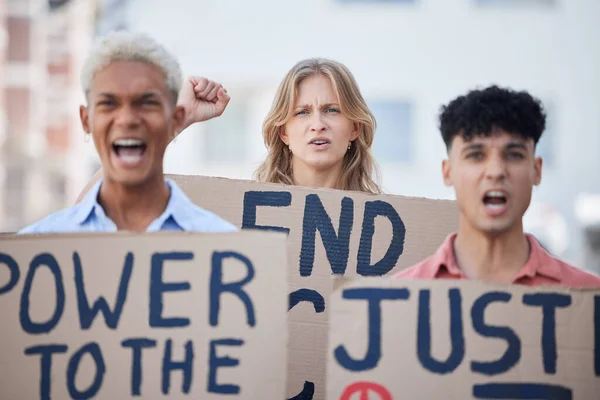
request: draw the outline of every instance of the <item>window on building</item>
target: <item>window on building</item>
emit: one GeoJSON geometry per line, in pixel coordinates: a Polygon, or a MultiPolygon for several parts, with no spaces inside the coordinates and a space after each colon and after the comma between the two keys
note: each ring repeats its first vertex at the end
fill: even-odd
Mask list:
{"type": "Polygon", "coordinates": [[[413,117],[413,107],[411,103],[399,100],[376,100],[367,102],[377,121],[377,128],[372,149],[375,157],[379,163],[407,163],[413,161],[413,143],[412,139],[413,117]]]}
{"type": "Polygon", "coordinates": [[[48,0],[48,4],[51,11],[54,11],[64,6],[71,1],[69,0],[48,0]]]}
{"type": "Polygon", "coordinates": [[[4,198],[6,210],[6,215],[14,222],[21,223],[25,215],[26,197],[25,199],[26,172],[25,167],[18,165],[20,166],[10,166],[6,169],[4,198]]]}
{"type": "Polygon", "coordinates": [[[7,55],[7,61],[12,62],[29,62],[31,58],[31,44],[32,20],[27,17],[8,17],[7,20],[8,44],[7,55]]]}
{"type": "Polygon", "coordinates": [[[32,111],[30,106],[32,94],[30,88],[10,87],[5,89],[6,119],[6,128],[9,135],[24,135],[29,133],[31,115],[32,111]]]}
{"type": "Polygon", "coordinates": [[[210,163],[240,163],[247,160],[248,150],[247,139],[248,123],[248,105],[246,101],[247,97],[238,95],[233,96],[222,117],[213,119],[203,123],[204,125],[204,131],[202,134],[204,138],[203,155],[203,160],[210,163]]]}

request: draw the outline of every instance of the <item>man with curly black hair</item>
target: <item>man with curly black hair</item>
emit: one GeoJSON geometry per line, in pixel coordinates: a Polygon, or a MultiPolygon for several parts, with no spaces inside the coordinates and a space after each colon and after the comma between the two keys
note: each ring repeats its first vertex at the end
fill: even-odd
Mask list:
{"type": "Polygon", "coordinates": [[[600,277],[569,265],[548,254],[532,236],[524,233],[522,218],[530,204],[533,186],[540,183],[542,175],[542,159],[535,154],[536,146],[545,128],[546,116],[541,102],[526,92],[492,86],[481,90],[474,90],[455,99],[441,109],[440,130],[447,148],[448,158],[441,163],[445,185],[454,187],[459,211],[459,231],[449,236],[435,254],[418,264],[397,274],[396,278],[449,279],[477,279],[490,282],[535,285],[559,285],[573,287],[600,286],[600,277]]]}

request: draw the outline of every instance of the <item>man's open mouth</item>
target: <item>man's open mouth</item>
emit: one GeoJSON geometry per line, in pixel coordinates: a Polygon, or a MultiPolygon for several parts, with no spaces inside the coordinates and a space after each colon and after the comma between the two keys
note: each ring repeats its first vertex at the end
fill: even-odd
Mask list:
{"type": "Polygon", "coordinates": [[[508,199],[508,197],[506,193],[502,191],[494,190],[486,192],[483,198],[483,202],[486,208],[493,210],[500,210],[505,207],[508,199]]]}
{"type": "Polygon", "coordinates": [[[140,161],[145,151],[147,146],[142,140],[136,139],[117,139],[113,144],[113,149],[115,153],[121,161],[127,164],[134,164],[140,161]]]}

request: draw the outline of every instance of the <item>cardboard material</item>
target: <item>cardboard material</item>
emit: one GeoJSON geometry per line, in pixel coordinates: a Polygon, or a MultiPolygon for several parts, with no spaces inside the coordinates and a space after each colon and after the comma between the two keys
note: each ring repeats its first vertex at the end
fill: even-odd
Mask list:
{"type": "Polygon", "coordinates": [[[600,391],[600,290],[572,290],[556,287],[537,287],[489,285],[472,281],[437,280],[393,280],[378,278],[363,278],[344,285],[334,292],[330,300],[331,318],[328,358],[328,379],[327,398],[331,400],[383,399],[526,399],[579,400],[598,399],[600,391]]]}
{"type": "Polygon", "coordinates": [[[239,227],[288,232],[289,289],[290,297],[289,328],[290,335],[288,389],[288,398],[307,399],[324,399],[329,305],[327,299],[333,289],[334,275],[361,276],[376,276],[387,275],[409,266],[432,254],[449,234],[457,228],[457,210],[454,201],[435,200],[389,195],[371,195],[362,193],[261,183],[250,181],[192,176],[170,175],[193,202],[216,213],[239,227]]]}
{"type": "Polygon", "coordinates": [[[213,234],[186,233],[57,235],[2,237],[0,241],[0,338],[0,398],[21,400],[86,398],[107,399],[144,398],[201,399],[232,398],[281,400],[286,395],[287,299],[285,257],[285,235],[274,233],[241,232],[213,234]]]}

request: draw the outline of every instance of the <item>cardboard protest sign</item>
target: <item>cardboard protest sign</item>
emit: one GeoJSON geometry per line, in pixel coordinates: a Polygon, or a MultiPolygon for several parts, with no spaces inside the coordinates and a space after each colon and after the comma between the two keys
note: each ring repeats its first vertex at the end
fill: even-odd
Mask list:
{"type": "Polygon", "coordinates": [[[114,234],[14,236],[0,238],[0,338],[0,397],[4,399],[121,399],[134,397],[179,399],[188,398],[215,399],[219,398],[280,399],[285,397],[287,330],[285,247],[286,236],[276,233],[243,232],[213,234],[191,233],[114,234]]]}
{"type": "Polygon", "coordinates": [[[328,324],[328,297],[333,288],[333,276],[379,276],[389,274],[416,263],[434,252],[448,234],[456,229],[457,213],[455,202],[388,195],[371,195],[362,193],[261,183],[251,181],[189,176],[171,175],[172,179],[183,189],[193,202],[217,214],[242,228],[280,231],[288,233],[289,301],[289,351],[288,398],[305,399],[324,399],[328,324]]]}
{"type": "Polygon", "coordinates": [[[396,280],[377,278],[363,279],[343,284],[331,297],[327,398],[332,400],[451,399],[540,399],[544,400],[597,399],[600,395],[600,289],[571,290],[558,287],[538,287],[489,285],[472,281],[440,280],[396,280]]]}

